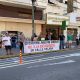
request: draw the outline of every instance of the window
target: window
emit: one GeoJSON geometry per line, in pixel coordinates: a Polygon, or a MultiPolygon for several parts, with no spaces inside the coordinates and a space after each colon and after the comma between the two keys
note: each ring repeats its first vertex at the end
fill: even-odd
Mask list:
{"type": "Polygon", "coordinates": [[[50,4],[54,4],[55,0],[48,0],[49,5],[50,4]]]}
{"type": "Polygon", "coordinates": [[[57,0],[61,3],[63,3],[63,0],[57,0]]]}

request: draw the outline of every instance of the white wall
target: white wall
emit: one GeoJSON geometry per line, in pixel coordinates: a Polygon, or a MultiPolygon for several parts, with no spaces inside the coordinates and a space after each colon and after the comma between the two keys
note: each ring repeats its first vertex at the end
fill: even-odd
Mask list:
{"type": "Polygon", "coordinates": [[[45,11],[46,13],[50,12],[55,13],[62,15],[64,12],[64,8],[62,8],[58,6],[51,5],[47,5],[47,7],[45,11]]]}

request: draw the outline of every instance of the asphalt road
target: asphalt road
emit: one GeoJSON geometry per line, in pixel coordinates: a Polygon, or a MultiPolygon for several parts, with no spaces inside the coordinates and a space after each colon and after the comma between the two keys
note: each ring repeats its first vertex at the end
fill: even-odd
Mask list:
{"type": "Polygon", "coordinates": [[[59,52],[59,53],[57,52],[43,55],[39,54],[40,55],[34,55],[26,57],[23,58],[23,64],[19,64],[19,58],[13,58],[4,60],[0,60],[0,80],[80,80],[80,52],[79,50],[75,50],[73,51],[59,52]]]}

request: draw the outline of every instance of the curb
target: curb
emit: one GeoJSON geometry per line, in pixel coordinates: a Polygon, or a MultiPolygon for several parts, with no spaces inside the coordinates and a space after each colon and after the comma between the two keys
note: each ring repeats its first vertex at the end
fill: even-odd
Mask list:
{"type": "MultiPolygon", "coordinates": [[[[52,53],[57,52],[62,52],[75,50],[80,50],[80,48],[68,48],[64,49],[55,51],[51,51],[43,52],[32,53],[22,54],[22,56],[26,56],[39,54],[50,54],[50,52],[54,52],[52,53]]],[[[0,56],[0,59],[5,59],[10,58],[19,57],[19,54],[15,54],[17,55],[4,55],[0,56]]]]}

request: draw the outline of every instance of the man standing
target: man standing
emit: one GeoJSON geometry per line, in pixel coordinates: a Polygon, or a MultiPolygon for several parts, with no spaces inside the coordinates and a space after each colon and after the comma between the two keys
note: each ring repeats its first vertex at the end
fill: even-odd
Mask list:
{"type": "Polygon", "coordinates": [[[62,33],[59,37],[60,43],[60,49],[64,49],[64,43],[65,37],[62,33]]]}
{"type": "Polygon", "coordinates": [[[4,44],[6,51],[7,55],[12,54],[11,51],[11,39],[8,33],[7,31],[4,37],[2,37],[3,46],[4,44]]]}
{"type": "Polygon", "coordinates": [[[19,46],[20,50],[24,53],[24,47],[25,37],[23,33],[21,32],[18,37],[19,39],[19,46]]]}

